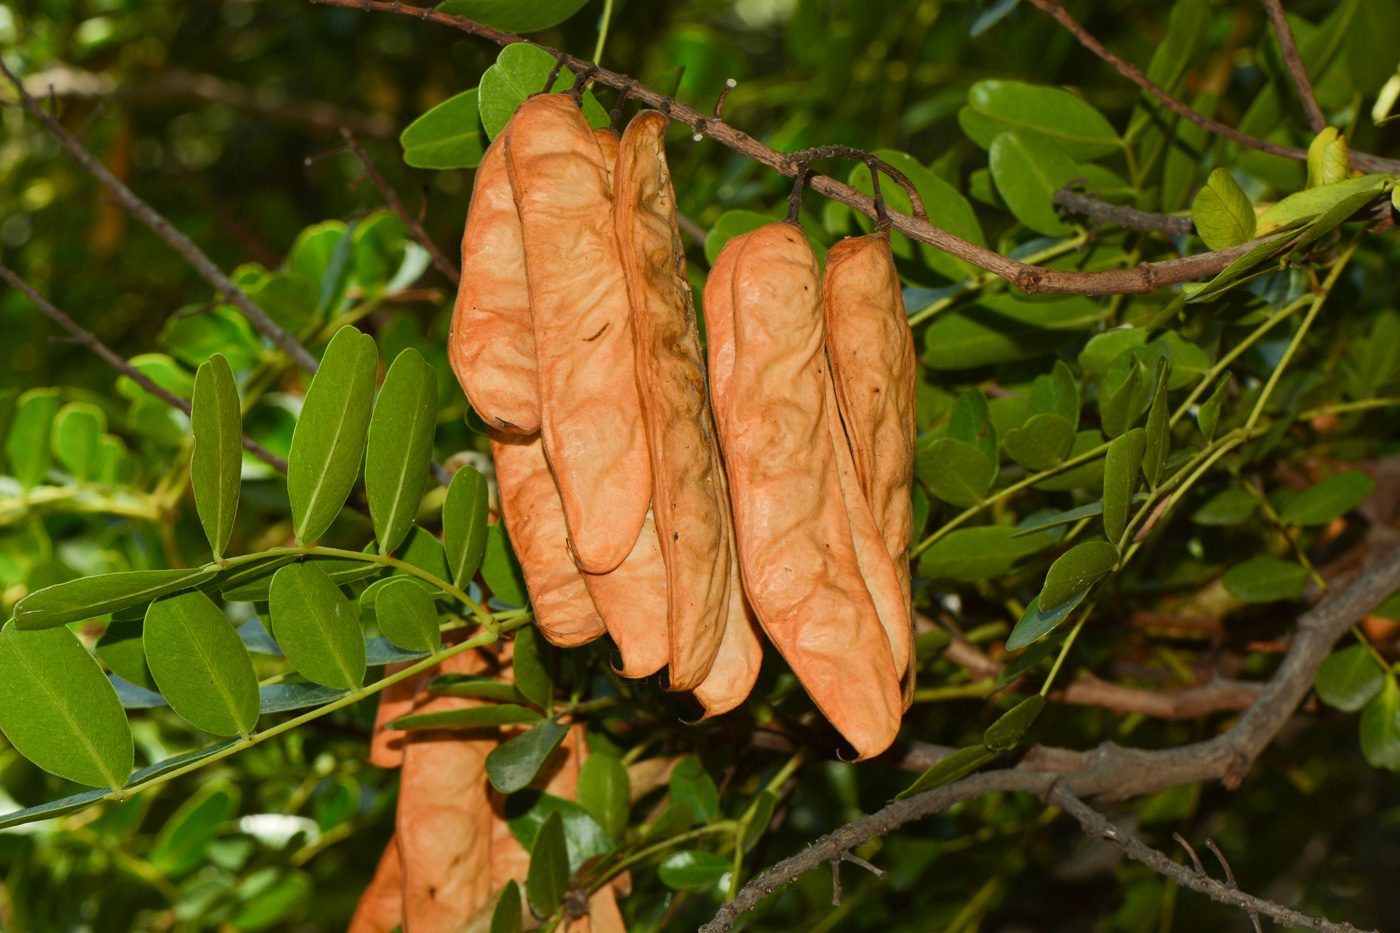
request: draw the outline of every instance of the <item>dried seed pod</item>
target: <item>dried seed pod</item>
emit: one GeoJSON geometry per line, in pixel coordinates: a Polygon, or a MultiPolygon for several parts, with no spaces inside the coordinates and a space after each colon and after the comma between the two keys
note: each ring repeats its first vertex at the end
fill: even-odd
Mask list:
{"type": "MultiPolygon", "coordinates": [[[[889,643],[861,573],[842,493],[828,419],[823,311],[818,269],[804,234],[792,224],[774,223],[747,236],[732,261],[733,367],[721,429],[743,582],[766,634],[777,646],[825,716],[855,748],[861,759],[885,750],[897,734],[901,715],[900,686],[889,643]]],[[[727,286],[712,275],[706,291],[727,286]]]]}
{"type": "Polygon", "coordinates": [[[730,588],[728,598],[726,629],[713,664],[704,680],[693,688],[693,693],[704,709],[702,720],[723,714],[737,707],[748,697],[759,675],[762,661],[762,645],[757,618],[741,584],[737,553],[733,552],[731,540],[730,588]]]}
{"type": "Polygon", "coordinates": [[[449,360],[474,410],[492,427],[513,433],[530,434],[539,431],[540,419],[535,343],[526,279],[521,225],[509,183],[504,146],[509,127],[488,148],[477,170],[462,246],[461,274],[448,343],[449,360]]]}
{"type": "Polygon", "coordinates": [[[702,683],[719,650],[729,612],[729,515],[720,480],[722,471],[706,389],[704,363],[686,269],[685,255],[676,224],[676,205],[664,151],[665,115],[651,110],[633,118],[622,138],[616,173],[616,232],[632,310],[638,384],[650,458],[655,522],[665,560],[669,606],[670,682],[672,690],[689,690],[702,683]]]}
{"type": "Polygon", "coordinates": [[[612,221],[612,201],[605,158],[595,135],[574,101],[566,95],[539,95],[528,100],[515,112],[505,143],[508,171],[521,223],[539,377],[541,436],[558,484],[573,553],[581,569],[603,574],[617,567],[633,549],[651,499],[650,469],[635,377],[630,309],[612,221]]]}
{"type": "MultiPolygon", "coordinates": [[[[402,766],[404,733],[384,729],[387,723],[411,712],[420,692],[434,674],[429,670],[393,683],[381,691],[371,740],[370,763],[381,768],[396,768],[402,766]]],[[[386,676],[395,673],[416,662],[395,662],[386,666],[386,676]]]]}
{"type": "Polygon", "coordinates": [[[622,666],[618,673],[629,678],[643,678],[656,673],[668,663],[669,653],[667,637],[667,580],[661,545],[652,515],[649,511],[630,555],[614,570],[605,574],[582,574],[589,594],[622,658],[622,666]]]}
{"type": "Polygon", "coordinates": [[[523,570],[537,624],[545,637],[558,646],[571,647],[587,643],[605,633],[604,625],[587,591],[582,576],[567,552],[565,520],[558,489],[538,435],[522,437],[493,430],[490,436],[504,520],[514,550],[523,570]]]}
{"type": "MultiPolygon", "coordinates": [[[[403,865],[404,927],[417,933],[458,933],[462,921],[476,911],[490,896],[490,843],[492,826],[485,758],[499,744],[496,737],[472,739],[457,730],[412,730],[406,738],[396,818],[396,832],[403,865]]],[[[444,673],[480,674],[489,667],[484,653],[469,650],[445,660],[440,666],[444,673]]],[[[418,711],[427,712],[480,705],[482,701],[453,697],[434,697],[419,705],[418,711]]]]}
{"type": "Polygon", "coordinates": [[[382,855],[370,884],[361,896],[346,933],[390,933],[402,925],[404,897],[401,857],[396,836],[391,838],[382,855]]]}

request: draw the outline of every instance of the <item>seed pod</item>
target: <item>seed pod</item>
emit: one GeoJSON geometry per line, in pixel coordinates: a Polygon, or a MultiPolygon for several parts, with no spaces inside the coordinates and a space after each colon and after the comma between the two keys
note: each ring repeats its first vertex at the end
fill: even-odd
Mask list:
{"type": "Polygon", "coordinates": [[[664,151],[665,115],[649,110],[631,121],[622,139],[616,174],[616,231],[632,309],[638,386],[650,458],[655,522],[665,560],[669,608],[670,684],[673,690],[690,690],[703,681],[721,645],[729,610],[729,515],[719,479],[722,470],[706,391],[704,363],[686,269],[684,249],[675,220],[676,205],[664,151]]]}
{"type": "Polygon", "coordinates": [[[743,242],[732,264],[733,369],[722,429],[742,578],[764,631],[777,646],[825,716],[855,748],[861,759],[886,750],[898,731],[901,713],[900,686],[889,643],[861,573],[842,493],[828,419],[823,310],[818,269],[806,237],[793,225],[776,222],[756,231],[743,242]]]}
{"type": "Polygon", "coordinates": [[[524,102],[513,117],[505,144],[509,175],[521,222],[539,377],[541,436],[558,484],[573,552],[581,569],[600,574],[615,569],[632,550],[651,499],[650,469],[635,377],[630,309],[612,221],[612,201],[605,159],[595,134],[568,95],[539,95],[524,102]]]}
{"type": "Polygon", "coordinates": [[[570,647],[588,643],[606,631],[585,587],[584,580],[566,550],[565,520],[555,479],[546,460],[539,435],[524,437],[492,431],[490,436],[505,526],[524,574],[537,624],[546,638],[556,645],[570,647]]]}
{"type": "MultiPolygon", "coordinates": [[[[412,730],[406,738],[395,827],[403,865],[404,927],[417,933],[458,933],[462,920],[477,910],[490,896],[490,859],[491,815],[484,759],[498,745],[497,738],[469,739],[457,730],[412,730]]],[[[440,666],[443,673],[481,674],[488,668],[484,653],[468,650],[444,661],[440,666]]],[[[434,697],[419,705],[416,711],[429,712],[480,705],[482,701],[455,697],[434,697]]]]}
{"type": "Polygon", "coordinates": [[[462,246],[461,274],[448,343],[450,363],[472,406],[488,425],[505,432],[529,434],[539,431],[540,420],[535,343],[526,279],[521,228],[508,177],[504,146],[509,127],[488,148],[477,170],[462,246]]]}
{"type": "Polygon", "coordinates": [[[346,933],[390,933],[403,924],[403,881],[401,859],[396,836],[391,838],[382,855],[370,884],[361,896],[346,933]]]}
{"type": "Polygon", "coordinates": [[[737,556],[731,543],[730,586],[728,597],[726,628],[713,664],[704,680],[694,688],[693,693],[704,709],[702,720],[723,714],[737,707],[748,697],[759,675],[762,661],[762,646],[757,618],[742,587],[737,556]]]}
{"type": "Polygon", "coordinates": [[[630,555],[614,570],[605,574],[584,574],[584,580],[593,602],[622,658],[620,675],[631,678],[642,678],[654,674],[668,663],[669,653],[666,635],[667,613],[667,581],[661,546],[652,514],[649,512],[630,555]]]}
{"type": "MultiPolygon", "coordinates": [[[[429,670],[393,683],[381,691],[371,740],[370,763],[381,768],[396,768],[402,766],[404,732],[385,730],[386,724],[411,712],[420,692],[431,678],[433,673],[429,670]]],[[[416,662],[395,662],[386,666],[385,675],[396,673],[416,662]]]]}

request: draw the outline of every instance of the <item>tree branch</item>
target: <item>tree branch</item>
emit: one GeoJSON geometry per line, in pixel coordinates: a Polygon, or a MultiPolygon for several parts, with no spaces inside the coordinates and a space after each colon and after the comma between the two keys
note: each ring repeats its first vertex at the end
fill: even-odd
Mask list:
{"type": "MultiPolygon", "coordinates": [[[[733,900],[723,905],[700,933],[725,933],[737,918],[778,887],[792,882],[801,874],[912,821],[943,810],[953,804],[997,791],[1023,791],[1047,799],[1056,791],[1078,798],[1096,796],[1119,800],[1192,782],[1221,779],[1230,790],[1238,786],[1255,759],[1293,714],[1312,685],[1316,670],[1339,638],[1400,586],[1400,547],[1374,562],[1373,568],[1301,616],[1289,652],[1256,701],[1227,732],[1210,739],[1175,748],[1150,751],[1124,748],[1108,741],[1087,753],[1035,746],[1013,767],[981,774],[901,800],[846,825],[752,879],[733,900]]],[[[1316,929],[1326,921],[1310,920],[1308,925],[1316,929]]]]}
{"type": "MultiPolygon", "coordinates": [[[[1251,248],[1254,243],[1157,263],[1144,263],[1132,268],[1090,272],[1064,271],[1024,264],[955,236],[922,219],[891,211],[892,228],[915,240],[927,243],[1014,283],[1025,292],[1089,295],[1142,294],[1171,285],[1215,275],[1251,248]]],[[[590,70],[590,80],[617,89],[647,105],[660,109],[698,134],[708,136],[737,153],[765,165],[787,177],[796,177],[799,163],[789,154],[777,152],[722,121],[656,92],[627,77],[559,51],[465,18],[397,2],[374,0],[310,0],[314,3],[361,10],[398,13],[457,28],[501,45],[526,42],[544,50],[577,73],[590,70]]],[[[822,195],[878,220],[878,211],[872,198],[826,175],[810,175],[808,187],[822,195]]]]}
{"type": "MultiPolygon", "coordinates": [[[[1213,133],[1245,146],[1274,155],[1306,162],[1307,154],[1305,150],[1275,144],[1249,136],[1233,128],[1201,115],[1173,97],[1134,66],[1112,53],[1090,34],[1062,7],[1054,5],[1050,0],[1029,0],[1033,5],[1049,15],[1074,35],[1080,44],[1111,65],[1123,76],[1144,89],[1170,110],[1213,133]]],[[[1400,160],[1389,159],[1353,150],[1349,155],[1350,165],[1357,170],[1374,173],[1400,173],[1400,160]]]]}
{"type": "Polygon", "coordinates": [[[1273,27],[1284,62],[1289,71],[1313,133],[1318,134],[1329,125],[1320,107],[1284,12],[1280,0],[1260,0],[1273,27]]]}
{"type": "MultiPolygon", "coordinates": [[[[43,314],[67,330],[77,342],[89,348],[117,370],[142,386],[146,391],[188,415],[192,412],[190,401],[165,390],[107,346],[93,334],[79,325],[10,269],[0,263],[0,277],[31,300],[43,314]]],[[[286,461],[272,453],[245,435],[242,439],[242,447],[259,460],[285,474],[288,468],[286,461]]]]}
{"type": "Polygon", "coordinates": [[[1067,185],[1054,193],[1054,203],[1068,211],[1086,216],[1096,223],[1110,223],[1123,227],[1171,235],[1188,235],[1194,233],[1194,226],[1190,216],[1174,216],[1145,212],[1128,206],[1112,204],[1075,192],[1067,185]]]}

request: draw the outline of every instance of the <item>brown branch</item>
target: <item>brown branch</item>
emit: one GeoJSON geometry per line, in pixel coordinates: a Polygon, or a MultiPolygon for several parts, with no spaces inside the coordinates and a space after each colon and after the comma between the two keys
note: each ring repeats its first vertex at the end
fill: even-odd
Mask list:
{"type": "MultiPolygon", "coordinates": [[[[1033,747],[1015,767],[984,773],[902,800],[844,826],[754,878],[701,929],[702,933],[723,933],[731,928],[736,918],[774,890],[795,880],[799,875],[904,824],[941,811],[954,804],[996,791],[1024,791],[1047,800],[1056,792],[1079,798],[1097,796],[1117,800],[1194,782],[1221,779],[1230,790],[1238,786],[1255,759],[1291,717],[1312,685],[1316,670],[1339,638],[1400,586],[1400,551],[1398,547],[1379,559],[1369,571],[1298,618],[1296,634],[1286,656],[1255,702],[1228,731],[1213,738],[1175,748],[1150,751],[1124,748],[1109,741],[1088,752],[1033,747]]],[[[1320,930],[1322,921],[1310,919],[1307,925],[1320,930]]]]}
{"type": "MultiPolygon", "coordinates": [[[[1158,263],[1143,263],[1133,268],[1088,272],[1056,270],[1024,264],[953,235],[921,219],[891,211],[892,228],[917,241],[927,243],[1008,280],[1026,292],[1090,295],[1141,294],[1175,284],[1215,275],[1256,244],[1249,244],[1158,263]]],[[[796,177],[799,163],[789,154],[777,152],[730,125],[643,86],[638,81],[553,49],[532,43],[577,72],[595,68],[590,77],[595,82],[622,91],[734,151],[789,177],[796,177]]],[[[319,4],[372,11],[399,13],[457,28],[504,46],[529,40],[461,17],[400,3],[375,0],[310,0],[319,4]]],[[[807,187],[826,197],[878,220],[878,211],[872,198],[845,184],[825,175],[810,175],[807,187]]]]}
{"type": "Polygon", "coordinates": [[[455,285],[460,281],[460,271],[442,252],[428,235],[422,225],[409,214],[396,192],[387,184],[369,155],[354,137],[348,128],[342,128],[341,132],[346,142],[346,147],[358,157],[369,180],[379,191],[392,212],[402,221],[413,237],[429,254],[435,267],[455,285]]]}
{"type": "Polygon", "coordinates": [[[1194,232],[1194,224],[1189,216],[1172,216],[1141,211],[1131,207],[1112,204],[1075,192],[1067,185],[1054,193],[1054,202],[1068,211],[1086,216],[1096,223],[1111,223],[1122,227],[1171,235],[1188,235],[1194,232]]]}
{"type": "MultiPolygon", "coordinates": [[[[70,333],[76,342],[89,348],[117,370],[142,386],[146,391],[188,415],[192,412],[190,401],[167,391],[108,347],[92,333],[84,329],[6,266],[0,263],[0,277],[31,300],[44,315],[57,323],[70,333]]],[[[245,435],[241,445],[253,456],[283,473],[288,469],[286,461],[272,453],[245,435]]]]}
{"type": "Polygon", "coordinates": [[[1327,128],[1328,122],[1320,107],[1292,33],[1280,0],[1260,0],[1273,27],[1282,56],[1292,78],[1312,132],[1316,134],[1327,128]]]}
{"type": "MultiPolygon", "coordinates": [[[[1029,0],[1032,4],[1049,15],[1074,35],[1080,44],[1111,65],[1123,76],[1144,89],[1170,110],[1213,133],[1245,146],[1270,154],[1306,162],[1307,154],[1305,150],[1279,145],[1249,136],[1233,128],[1201,115],[1173,97],[1134,66],[1112,53],[1082,27],[1067,11],[1047,0],[1029,0]]],[[[1400,171],[1400,160],[1389,159],[1353,150],[1349,155],[1351,167],[1364,172],[1395,173],[1400,171]]]]}

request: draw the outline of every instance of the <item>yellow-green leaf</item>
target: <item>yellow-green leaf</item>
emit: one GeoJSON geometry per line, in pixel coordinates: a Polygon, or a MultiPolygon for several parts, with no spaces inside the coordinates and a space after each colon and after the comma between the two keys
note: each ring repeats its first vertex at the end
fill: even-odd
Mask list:
{"type": "Polygon", "coordinates": [[[196,375],[192,402],[191,427],[194,442],[190,471],[197,512],[216,561],[221,561],[233,531],[240,493],[242,452],[242,419],[239,395],[231,367],[221,354],[216,354],[200,366],[196,375]]]}

